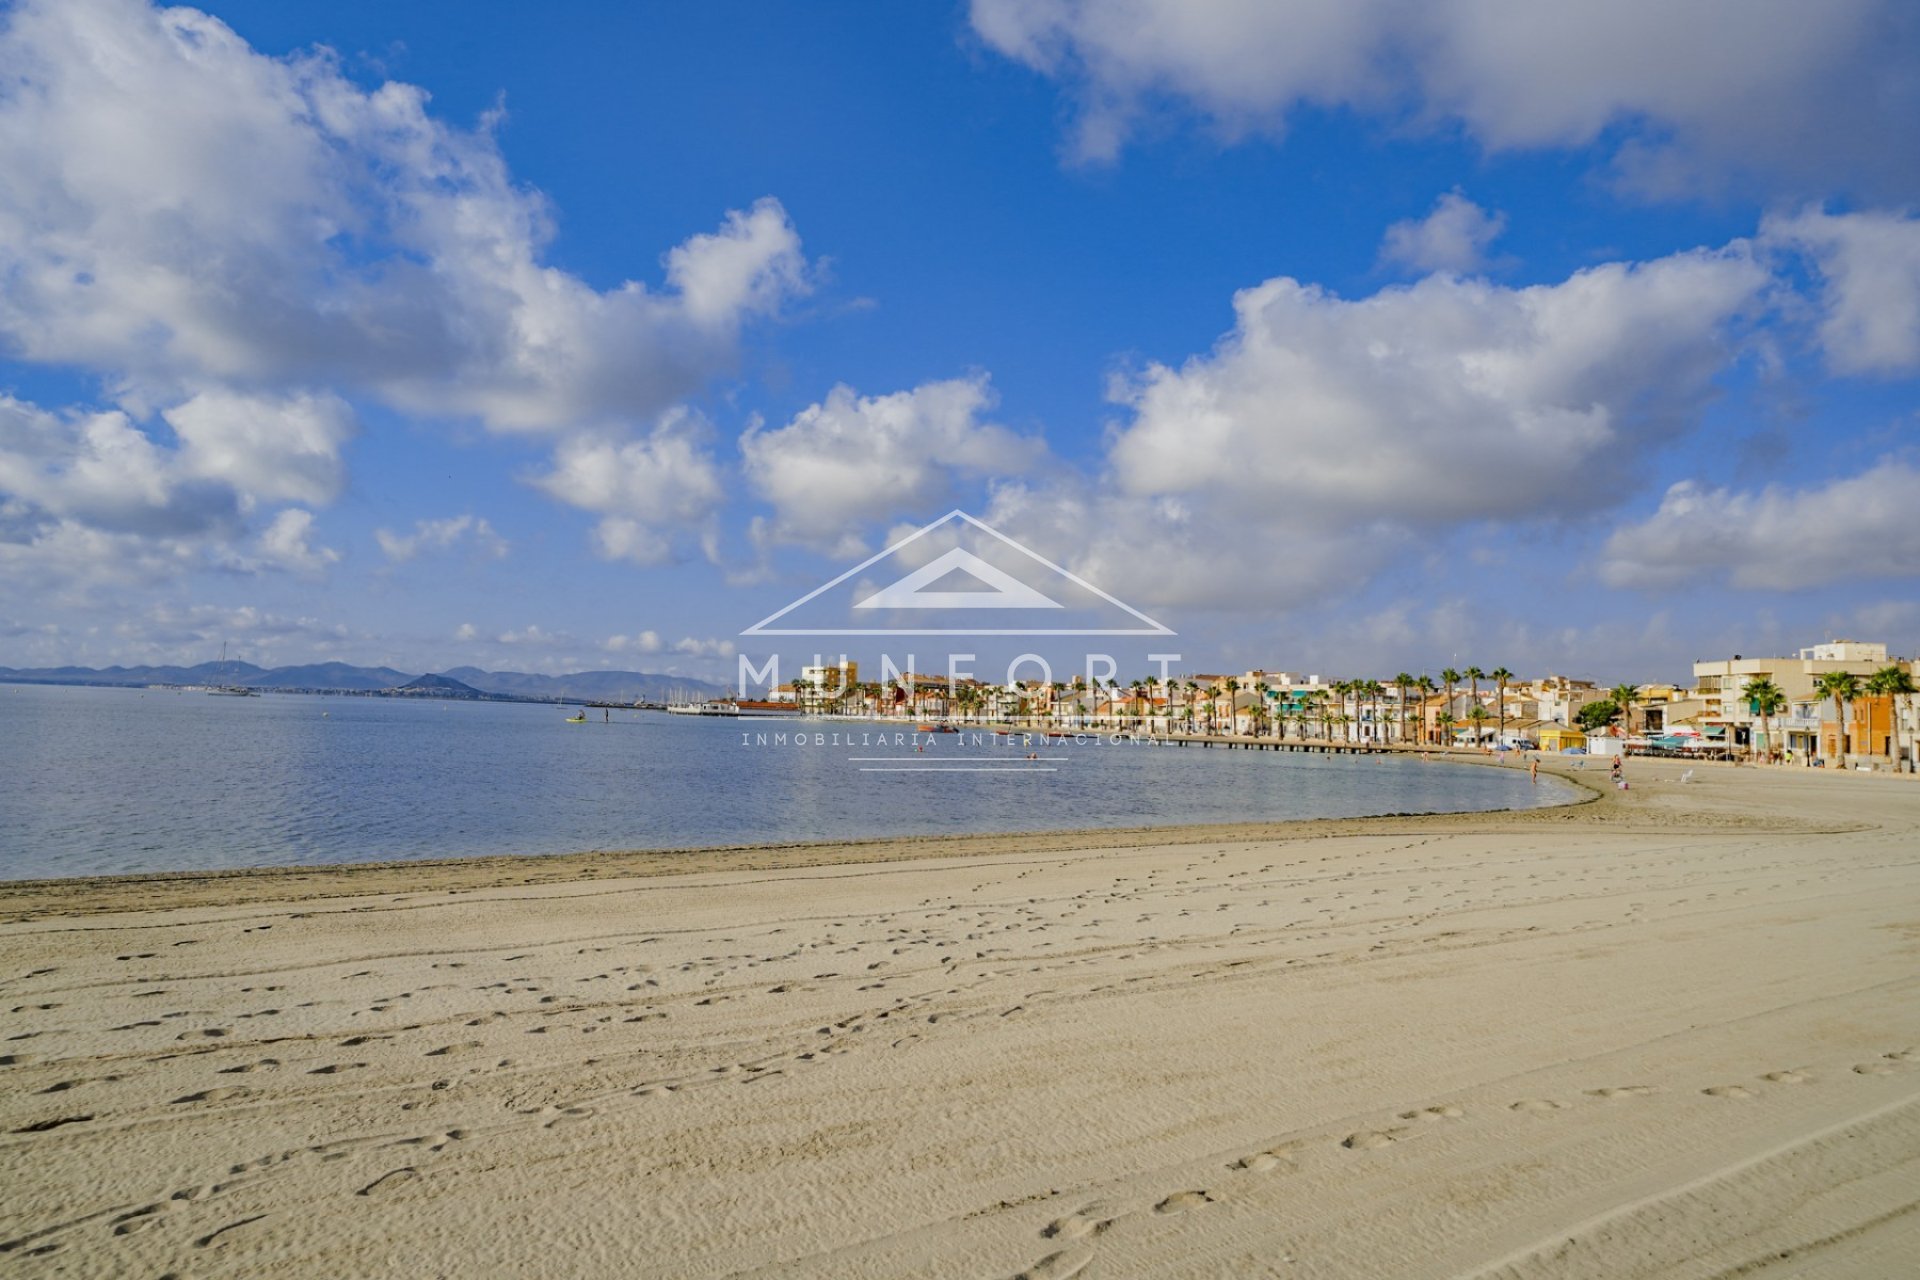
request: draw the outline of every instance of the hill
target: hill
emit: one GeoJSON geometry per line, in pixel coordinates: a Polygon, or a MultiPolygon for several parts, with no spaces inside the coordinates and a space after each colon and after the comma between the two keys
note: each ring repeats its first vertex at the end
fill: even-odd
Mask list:
{"type": "Polygon", "coordinates": [[[415,696],[454,699],[487,699],[497,696],[486,693],[462,682],[444,675],[428,674],[413,679],[402,685],[382,691],[391,696],[415,696]]]}
{"type": "Polygon", "coordinates": [[[154,685],[243,685],[265,690],[378,694],[397,692],[410,696],[427,696],[430,689],[443,688],[447,697],[487,696],[538,700],[623,703],[701,700],[723,692],[721,685],[665,674],[604,670],[555,675],[520,672],[489,672],[473,667],[457,667],[435,675],[418,676],[388,667],[364,667],[338,662],[266,668],[240,661],[216,662],[188,666],[151,665],[98,668],[71,666],[20,669],[0,667],[0,682],[127,687],[154,685]]]}

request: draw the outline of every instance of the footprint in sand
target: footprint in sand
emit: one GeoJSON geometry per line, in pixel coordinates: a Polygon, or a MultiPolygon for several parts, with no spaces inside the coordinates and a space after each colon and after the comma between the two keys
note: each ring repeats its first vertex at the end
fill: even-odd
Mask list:
{"type": "Polygon", "coordinates": [[[1755,1092],[1740,1085],[1724,1085],[1705,1088],[1701,1092],[1707,1096],[1738,1100],[1752,1099],[1758,1096],[1755,1092]]]}
{"type": "Polygon", "coordinates": [[[1590,1096],[1611,1100],[1652,1096],[1659,1091],[1652,1086],[1636,1085],[1607,1087],[1585,1091],[1590,1096]]]}
{"type": "Polygon", "coordinates": [[[1074,1213],[1056,1220],[1042,1230],[1041,1237],[1048,1239],[1076,1240],[1099,1235],[1111,1227],[1119,1215],[1112,1207],[1102,1203],[1095,1203],[1084,1206],[1074,1213]]]}
{"type": "Polygon", "coordinates": [[[469,1131],[462,1129],[453,1129],[446,1132],[398,1140],[392,1145],[401,1146],[425,1146],[429,1152],[438,1153],[452,1143],[466,1139],[469,1135],[469,1131]]]}
{"type": "Polygon", "coordinates": [[[1765,1073],[1761,1078],[1766,1081],[1773,1083],[1794,1084],[1810,1083],[1816,1079],[1811,1073],[1797,1070],[1781,1070],[1765,1073]]]}
{"type": "Polygon", "coordinates": [[[1539,1113],[1546,1113],[1562,1109],[1562,1104],[1548,1099],[1529,1098],[1515,1101],[1509,1105],[1509,1110],[1522,1112],[1539,1113]]]}
{"type": "Polygon", "coordinates": [[[1157,1214],[1171,1214],[1183,1212],[1203,1206],[1212,1202],[1210,1195],[1204,1190],[1188,1190],[1174,1193],[1156,1204],[1153,1211],[1157,1214]]]}
{"type": "Polygon", "coordinates": [[[1384,1148],[1394,1143],[1405,1130],[1392,1129],[1383,1131],[1363,1131],[1352,1134],[1342,1140],[1341,1147],[1352,1150],[1376,1150],[1384,1148]]]}
{"type": "Polygon", "coordinates": [[[223,1237],[232,1232],[265,1218],[266,1214],[259,1214],[226,1224],[212,1232],[193,1241],[194,1245],[199,1248],[207,1248],[219,1243],[224,1243],[223,1237]]]}
{"type": "Polygon", "coordinates": [[[355,1195],[364,1197],[393,1190],[419,1176],[417,1170],[409,1166],[390,1171],[358,1190],[355,1195]]]}
{"type": "Polygon", "coordinates": [[[1465,1113],[1457,1106],[1450,1104],[1444,1104],[1401,1113],[1398,1118],[1404,1120],[1426,1122],[1430,1123],[1463,1118],[1465,1113]]]}
{"type": "Polygon", "coordinates": [[[1093,1261],[1094,1252],[1087,1248],[1074,1248],[1049,1255],[1032,1267],[1016,1276],[1014,1280],[1063,1280],[1077,1274],[1093,1261]]]}
{"type": "Polygon", "coordinates": [[[211,1088],[172,1100],[174,1105],[205,1102],[219,1102],[237,1100],[252,1096],[255,1091],[249,1088],[239,1086],[211,1088]]]}
{"type": "Polygon", "coordinates": [[[1283,1167],[1292,1168],[1297,1148],[1291,1144],[1248,1155],[1233,1163],[1230,1167],[1235,1169],[1256,1172],[1269,1172],[1283,1167]]]}
{"type": "Polygon", "coordinates": [[[1851,1070],[1856,1074],[1878,1076],[1893,1075],[1900,1069],[1891,1062],[1883,1061],[1876,1061],[1866,1063],[1856,1064],[1851,1070]]]}
{"type": "Polygon", "coordinates": [[[112,1221],[115,1235],[130,1235],[160,1224],[163,1212],[170,1207],[167,1201],[144,1206],[116,1216],[112,1221]]]}

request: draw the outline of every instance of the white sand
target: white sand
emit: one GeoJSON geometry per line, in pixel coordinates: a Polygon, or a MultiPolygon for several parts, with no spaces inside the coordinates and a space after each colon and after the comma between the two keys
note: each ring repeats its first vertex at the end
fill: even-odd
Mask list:
{"type": "Polygon", "coordinates": [[[0,889],[0,1263],[26,1275],[1189,1276],[1895,1276],[1914,1272],[1920,1241],[1920,786],[1907,779],[1704,767],[1683,787],[1676,768],[1635,763],[1635,790],[1560,812],[1180,833],[886,845],[671,858],[572,859],[0,889]]]}

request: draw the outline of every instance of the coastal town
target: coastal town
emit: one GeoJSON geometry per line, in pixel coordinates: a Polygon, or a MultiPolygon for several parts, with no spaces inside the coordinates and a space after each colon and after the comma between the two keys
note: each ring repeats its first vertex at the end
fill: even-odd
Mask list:
{"type": "Polygon", "coordinates": [[[930,674],[888,672],[886,680],[863,680],[856,661],[803,667],[799,676],[754,698],[732,697],[676,705],[675,712],[718,715],[808,715],[1077,732],[1093,731],[1259,743],[1337,744],[1362,748],[1468,749],[1610,756],[1643,755],[1913,773],[1920,726],[1913,659],[1889,657],[1887,644],[1840,639],[1814,645],[1785,656],[1744,656],[1694,661],[1691,684],[1602,684],[1561,675],[1521,677],[1503,666],[1446,668],[1435,674],[1400,672],[1388,678],[1324,679],[1320,674],[1260,669],[1238,673],[995,684],[930,674]]]}

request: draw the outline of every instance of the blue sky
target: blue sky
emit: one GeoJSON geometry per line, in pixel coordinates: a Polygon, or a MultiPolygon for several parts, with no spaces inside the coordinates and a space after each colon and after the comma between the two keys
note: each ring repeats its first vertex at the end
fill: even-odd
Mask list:
{"type": "Polygon", "coordinates": [[[227,3],[168,11],[127,0],[8,5],[0,66],[0,480],[0,665],[207,659],[225,642],[264,664],[335,658],[411,669],[624,667],[730,678],[741,629],[914,527],[960,505],[1174,626],[1190,669],[1284,668],[1359,675],[1472,663],[1616,679],[1676,678],[1693,656],[1791,649],[1839,634],[1920,650],[1915,377],[1920,371],[1919,23],[1898,3],[1575,5],[1550,18],[1508,2],[1233,5],[1140,0],[954,5],[442,5],[227,3]]]}

